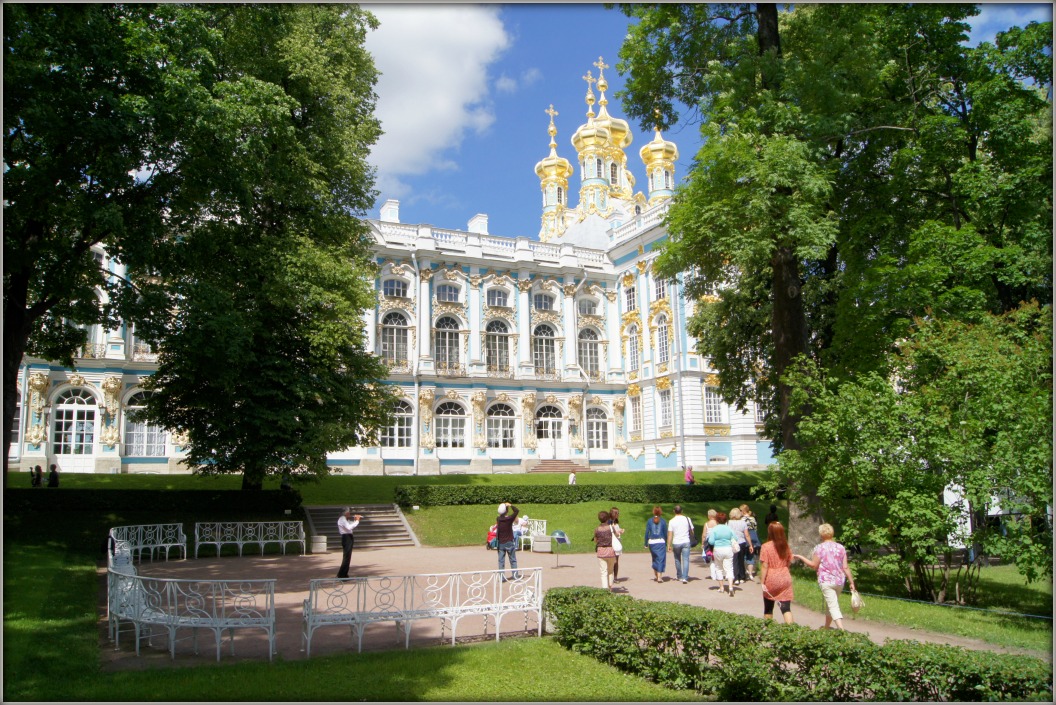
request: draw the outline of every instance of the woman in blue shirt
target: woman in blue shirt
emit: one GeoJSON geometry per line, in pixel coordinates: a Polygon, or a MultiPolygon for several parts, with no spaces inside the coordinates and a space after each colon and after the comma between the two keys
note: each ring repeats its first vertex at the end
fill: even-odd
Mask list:
{"type": "Polygon", "coordinates": [[[645,534],[645,546],[650,550],[652,557],[652,565],[656,582],[663,583],[663,574],[666,568],[667,540],[668,527],[666,521],[662,516],[662,509],[657,505],[653,510],[653,518],[647,522],[645,534]]]}
{"type": "Polygon", "coordinates": [[[721,566],[721,573],[728,584],[722,588],[724,592],[728,592],[731,598],[734,594],[733,573],[733,542],[736,541],[734,533],[727,525],[728,515],[720,511],[715,517],[717,525],[708,531],[707,540],[713,548],[713,555],[715,563],[721,566]]]}

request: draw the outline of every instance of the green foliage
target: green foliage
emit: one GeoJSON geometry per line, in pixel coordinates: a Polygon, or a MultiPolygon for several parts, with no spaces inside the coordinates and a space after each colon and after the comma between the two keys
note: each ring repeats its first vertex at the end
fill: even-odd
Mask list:
{"type": "Polygon", "coordinates": [[[515,498],[516,504],[575,504],[600,500],[627,503],[672,503],[707,502],[739,500],[752,496],[753,486],[747,485],[577,485],[573,486],[561,485],[557,486],[549,485],[471,486],[401,485],[395,489],[395,502],[401,506],[482,505],[496,504],[515,498]]]}
{"type": "Polygon", "coordinates": [[[194,516],[196,521],[217,521],[252,515],[261,520],[281,521],[286,519],[285,510],[298,511],[301,506],[301,496],[295,491],[270,490],[248,495],[237,490],[165,490],[163,506],[159,506],[157,490],[127,489],[118,491],[102,489],[63,489],[44,492],[18,489],[5,491],[4,498],[5,510],[14,514],[37,513],[41,514],[74,512],[113,513],[135,511],[148,506],[156,506],[154,518],[146,523],[170,523],[182,516],[194,516]]]}
{"type": "Polygon", "coordinates": [[[1038,659],[901,641],[876,646],[866,635],[848,632],[811,630],[801,626],[761,622],[756,618],[676,604],[647,602],[593,588],[565,588],[549,590],[543,606],[555,626],[557,642],[565,647],[670,686],[714,694],[719,701],[959,700],[964,701],[1024,699],[1052,700],[1052,667],[1038,659]]]}

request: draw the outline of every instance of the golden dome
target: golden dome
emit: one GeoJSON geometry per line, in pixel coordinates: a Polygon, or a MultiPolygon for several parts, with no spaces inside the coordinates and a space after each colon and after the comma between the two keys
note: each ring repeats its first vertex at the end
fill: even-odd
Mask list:
{"type": "Polygon", "coordinates": [[[551,104],[546,113],[550,115],[550,122],[548,130],[551,139],[549,144],[550,154],[535,165],[535,172],[540,179],[555,178],[568,179],[573,173],[573,167],[567,159],[558,156],[556,152],[556,137],[557,131],[553,117],[558,114],[551,104]]]}
{"type": "Polygon", "coordinates": [[[642,147],[639,155],[647,168],[656,163],[668,162],[670,163],[678,160],[678,150],[676,145],[672,142],[664,140],[658,126],[655,130],[655,135],[653,140],[642,147]]]}
{"type": "Polygon", "coordinates": [[[610,116],[606,107],[608,103],[605,93],[608,87],[602,71],[609,66],[603,62],[602,56],[598,60],[594,65],[600,70],[597,82],[600,94],[599,105],[599,115],[594,121],[596,126],[603,127],[608,130],[611,145],[616,148],[623,149],[630,145],[633,139],[630,128],[626,120],[610,116]]]}
{"type": "Polygon", "coordinates": [[[588,70],[588,74],[582,78],[588,83],[588,89],[585,99],[588,106],[587,123],[579,127],[571,138],[571,142],[578,154],[589,148],[604,148],[609,144],[610,136],[607,126],[596,124],[593,106],[595,99],[591,85],[596,81],[588,70]]]}

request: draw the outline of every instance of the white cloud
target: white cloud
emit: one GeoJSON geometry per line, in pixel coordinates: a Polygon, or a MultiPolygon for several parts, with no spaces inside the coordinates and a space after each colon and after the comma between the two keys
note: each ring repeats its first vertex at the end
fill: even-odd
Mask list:
{"type": "Polygon", "coordinates": [[[528,87],[539,81],[542,77],[542,72],[538,69],[533,67],[528,69],[522,73],[521,82],[524,87],[528,87]]]}
{"type": "Polygon", "coordinates": [[[980,14],[969,19],[972,29],[969,36],[969,44],[974,46],[982,42],[995,43],[997,32],[1006,30],[1013,26],[1025,27],[1030,21],[1050,21],[1052,17],[1052,6],[1048,4],[979,4],[980,14]]]}
{"type": "Polygon", "coordinates": [[[495,87],[498,91],[504,93],[514,93],[517,89],[517,81],[504,74],[496,81],[495,87]]]}
{"type": "Polygon", "coordinates": [[[378,99],[376,112],[385,133],[374,148],[370,161],[378,168],[377,186],[383,198],[406,196],[410,190],[400,177],[459,168],[443,152],[459,146],[467,130],[481,132],[488,129],[495,119],[488,91],[487,69],[511,43],[496,7],[407,5],[398,6],[366,5],[382,24],[378,30],[369,34],[366,43],[381,74],[376,88],[378,99]]]}

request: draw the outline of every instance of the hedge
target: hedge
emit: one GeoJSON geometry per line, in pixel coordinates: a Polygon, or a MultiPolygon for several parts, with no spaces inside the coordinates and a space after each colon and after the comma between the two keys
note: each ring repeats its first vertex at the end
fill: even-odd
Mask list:
{"type": "Polygon", "coordinates": [[[754,485],[744,484],[720,485],[691,485],[653,484],[649,485],[520,485],[494,486],[472,485],[401,485],[396,487],[394,495],[396,503],[404,507],[412,506],[487,505],[511,500],[519,504],[574,504],[583,502],[606,501],[631,504],[648,503],[698,503],[752,499],[754,485]]]}
{"type": "Polygon", "coordinates": [[[103,489],[7,489],[4,494],[4,513],[33,512],[107,512],[152,511],[157,513],[159,522],[165,522],[167,517],[194,516],[200,521],[221,520],[244,516],[269,516],[284,517],[286,509],[295,510],[301,506],[301,494],[295,490],[269,490],[253,491],[231,490],[125,490],[103,489]]]}
{"type": "Polygon", "coordinates": [[[680,604],[643,601],[595,588],[555,588],[548,591],[543,606],[561,644],[567,648],[664,685],[714,696],[718,701],[950,701],[1023,700],[1052,701],[1052,666],[1035,658],[908,641],[889,641],[879,646],[862,634],[831,630],[819,630],[680,604]]]}

